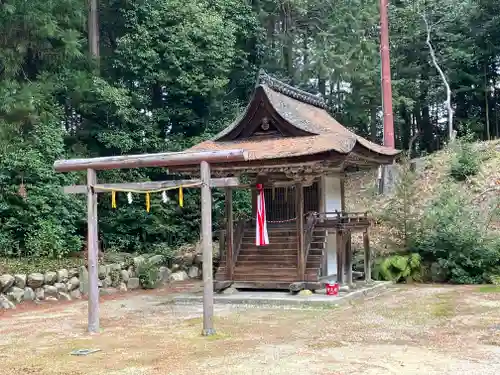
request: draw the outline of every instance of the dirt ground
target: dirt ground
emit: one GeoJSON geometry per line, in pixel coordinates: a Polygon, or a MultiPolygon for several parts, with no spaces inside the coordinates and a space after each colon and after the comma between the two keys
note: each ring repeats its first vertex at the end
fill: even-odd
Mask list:
{"type": "Polygon", "coordinates": [[[332,309],[281,309],[216,306],[216,336],[208,338],[201,337],[201,305],[176,306],[169,303],[172,292],[141,294],[105,301],[101,305],[101,334],[91,336],[85,333],[87,305],[84,301],[47,308],[38,308],[0,316],[0,374],[109,374],[113,375],[188,374],[276,375],[285,374],[371,374],[451,374],[500,374],[500,293],[475,287],[396,286],[381,295],[332,309]],[[87,356],[77,357],[69,354],[73,349],[98,348],[102,351],[87,356]]]}

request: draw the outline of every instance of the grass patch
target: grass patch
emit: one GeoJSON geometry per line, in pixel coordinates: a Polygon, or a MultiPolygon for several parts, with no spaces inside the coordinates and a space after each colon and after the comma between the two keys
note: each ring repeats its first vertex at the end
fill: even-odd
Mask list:
{"type": "Polygon", "coordinates": [[[2,257],[0,260],[0,275],[8,273],[11,274],[26,274],[38,272],[56,271],[60,269],[64,269],[77,268],[84,265],[84,259],[80,258],[64,258],[60,259],[46,258],[8,258],[2,257]]]}
{"type": "Polygon", "coordinates": [[[487,285],[479,287],[479,292],[484,293],[500,293],[500,285],[487,285]]]}
{"type": "Polygon", "coordinates": [[[500,336],[497,340],[497,338],[490,338],[482,340],[481,339],[481,343],[485,345],[496,346],[500,347],[500,336]]]}
{"type": "Polygon", "coordinates": [[[449,295],[437,295],[438,300],[431,306],[431,316],[438,318],[443,318],[453,316],[455,312],[455,306],[453,302],[453,298],[449,295]]]}
{"type": "Polygon", "coordinates": [[[308,347],[312,349],[319,350],[332,348],[336,348],[344,346],[341,342],[335,341],[331,340],[333,341],[323,341],[317,342],[310,344],[308,344],[308,347]]]}
{"type": "Polygon", "coordinates": [[[216,341],[226,339],[230,339],[231,337],[232,336],[227,333],[223,333],[217,332],[214,335],[202,337],[206,340],[211,341],[216,341]]]}
{"type": "Polygon", "coordinates": [[[203,318],[199,317],[197,317],[195,318],[185,319],[184,322],[186,325],[191,326],[202,325],[203,322],[203,318]]]}

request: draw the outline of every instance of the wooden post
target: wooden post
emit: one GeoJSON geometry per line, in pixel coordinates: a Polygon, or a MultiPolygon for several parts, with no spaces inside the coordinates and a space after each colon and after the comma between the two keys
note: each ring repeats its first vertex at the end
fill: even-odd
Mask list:
{"type": "MultiPolygon", "coordinates": [[[[220,230],[219,233],[219,252],[220,260],[226,259],[226,234],[225,230],[220,230]]],[[[200,244],[202,241],[202,237],[201,235],[202,231],[201,226],[200,227],[200,244]]]]}
{"type": "Polygon", "coordinates": [[[304,200],[303,185],[300,183],[296,183],[296,217],[298,249],[298,270],[297,268],[299,281],[305,281],[305,265],[306,267],[304,256],[305,256],[304,241],[304,200]]]}
{"type": "Polygon", "coordinates": [[[234,252],[233,247],[234,242],[233,223],[233,209],[232,207],[233,203],[233,199],[232,189],[228,186],[225,190],[225,199],[226,233],[226,244],[225,248],[226,260],[226,280],[233,280],[234,263],[233,256],[234,252]]]}
{"type": "Polygon", "coordinates": [[[345,178],[346,177],[342,176],[340,178],[340,184],[341,206],[341,212],[344,213],[345,213],[346,209],[345,201],[346,203],[345,194],[345,178]]]}
{"type": "Polygon", "coordinates": [[[344,256],[343,258],[344,250],[344,246],[343,233],[341,230],[337,230],[336,235],[336,242],[337,264],[337,281],[340,286],[344,283],[344,256]]]}
{"type": "Polygon", "coordinates": [[[367,282],[371,282],[371,254],[369,238],[369,229],[368,229],[363,233],[364,255],[364,263],[365,281],[367,282]]]}
{"type": "Polygon", "coordinates": [[[210,182],[210,165],[205,161],[200,162],[200,175],[202,184],[201,191],[201,215],[202,229],[203,271],[203,328],[202,335],[209,336],[216,334],[213,325],[214,304],[213,297],[213,270],[212,247],[212,208],[210,182]]]}
{"type": "Polygon", "coordinates": [[[88,215],[87,219],[88,223],[88,247],[87,245],[88,257],[89,293],[88,296],[88,331],[91,333],[99,333],[99,300],[98,277],[98,231],[97,208],[97,195],[93,190],[92,185],[95,185],[97,181],[96,171],[92,169],[87,169],[87,186],[88,190],[87,199],[87,207],[88,215]]]}
{"type": "Polygon", "coordinates": [[[352,260],[353,258],[352,249],[351,232],[347,232],[345,238],[346,242],[345,243],[345,266],[346,278],[345,282],[349,287],[352,283],[352,260]]]}
{"type": "Polygon", "coordinates": [[[251,212],[251,217],[254,217],[256,220],[257,214],[257,197],[258,191],[255,189],[253,188],[252,187],[250,192],[251,194],[251,201],[252,205],[251,212]]]}
{"type": "MultiPolygon", "coordinates": [[[[318,200],[319,198],[318,205],[319,209],[317,210],[321,213],[327,212],[326,211],[326,181],[325,176],[321,176],[318,182],[319,192],[318,196],[319,194],[318,200]]],[[[324,217],[323,215],[319,217],[319,222],[323,223],[324,221],[324,217]]]]}

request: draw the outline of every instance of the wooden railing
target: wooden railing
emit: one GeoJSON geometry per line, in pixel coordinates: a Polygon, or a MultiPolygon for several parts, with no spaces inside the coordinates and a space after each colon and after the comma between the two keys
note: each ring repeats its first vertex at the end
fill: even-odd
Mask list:
{"type": "Polygon", "coordinates": [[[306,222],[304,240],[304,263],[306,268],[307,266],[307,261],[312,241],[314,237],[314,231],[315,225],[317,220],[316,213],[309,213],[306,218],[306,222]]]}
{"type": "Polygon", "coordinates": [[[232,270],[234,270],[241,247],[242,241],[244,234],[246,224],[248,219],[244,218],[242,218],[237,221],[234,232],[233,243],[233,250],[232,263],[230,266],[232,270]]]}
{"type": "Polygon", "coordinates": [[[315,214],[318,221],[322,223],[322,226],[331,226],[337,229],[363,229],[371,225],[371,218],[369,217],[367,212],[354,212],[336,211],[338,210],[331,212],[323,212],[315,214]]]}
{"type": "Polygon", "coordinates": [[[234,226],[233,233],[233,243],[231,247],[227,239],[228,239],[227,231],[223,229],[219,231],[219,248],[220,260],[224,259],[226,267],[226,277],[231,280],[233,275],[234,270],[240,250],[246,224],[248,220],[247,218],[243,218],[238,220],[234,226]],[[228,251],[232,251],[232,256],[228,258],[228,251]]]}

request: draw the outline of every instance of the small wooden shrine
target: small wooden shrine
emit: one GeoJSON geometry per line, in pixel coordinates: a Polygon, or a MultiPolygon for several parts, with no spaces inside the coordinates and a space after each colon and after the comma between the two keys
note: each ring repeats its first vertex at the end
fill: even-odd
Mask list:
{"type": "MultiPolygon", "coordinates": [[[[220,289],[232,284],[235,288],[295,289],[319,289],[322,280],[336,278],[339,283],[352,283],[352,252],[350,244],[351,231],[364,232],[365,254],[365,278],[370,279],[370,255],[368,233],[370,221],[366,213],[350,213],[345,211],[344,178],[348,173],[365,168],[376,168],[383,164],[392,164],[399,151],[375,144],[355,134],[340,124],[327,112],[325,103],[322,98],[290,86],[261,72],[257,84],[247,107],[235,121],[213,139],[201,143],[185,151],[218,151],[240,149],[248,152],[248,160],[210,165],[212,173],[219,178],[246,176],[250,184],[226,188],[226,231],[221,262],[215,276],[215,288],[220,289]],[[264,186],[269,245],[256,247],[255,221],[256,203],[256,183],[264,186]],[[232,192],[234,188],[252,189],[253,218],[233,221],[232,192]]],[[[182,172],[196,175],[196,169],[182,167],[182,172]]]]}

